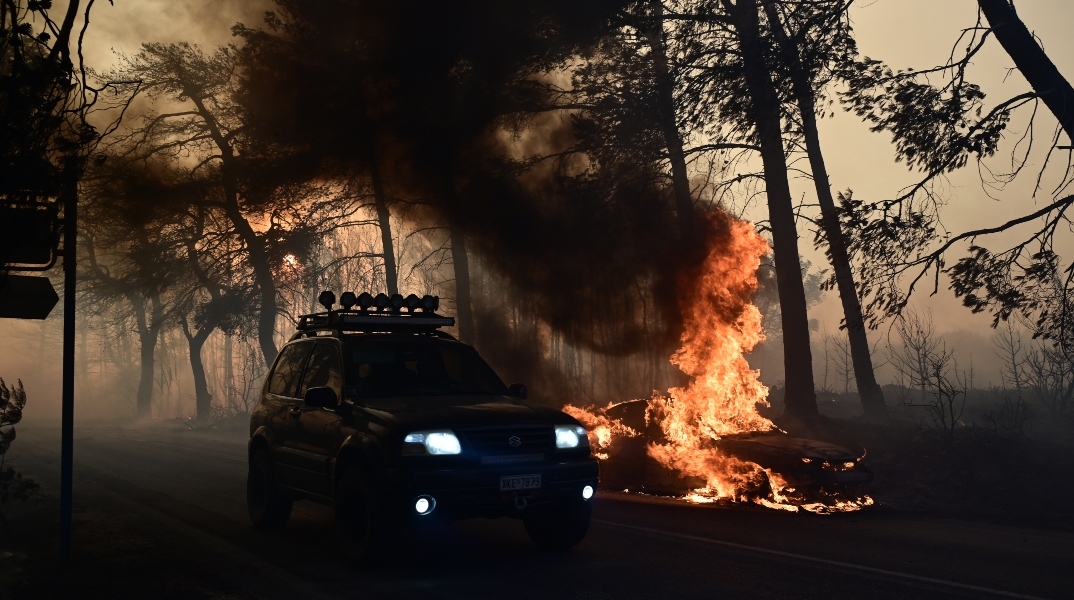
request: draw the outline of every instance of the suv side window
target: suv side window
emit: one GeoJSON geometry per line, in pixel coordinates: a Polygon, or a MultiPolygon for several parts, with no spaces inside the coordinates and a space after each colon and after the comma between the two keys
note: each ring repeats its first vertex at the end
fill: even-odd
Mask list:
{"type": "Polygon", "coordinates": [[[308,343],[296,343],[284,347],[273,371],[268,388],[268,393],[283,396],[295,396],[296,384],[312,345],[308,343]]]}
{"type": "Polygon", "coordinates": [[[335,344],[331,342],[316,342],[304,374],[302,383],[296,395],[300,398],[304,397],[306,390],[312,387],[329,387],[335,391],[337,398],[342,399],[342,369],[338,351],[335,344]]]}

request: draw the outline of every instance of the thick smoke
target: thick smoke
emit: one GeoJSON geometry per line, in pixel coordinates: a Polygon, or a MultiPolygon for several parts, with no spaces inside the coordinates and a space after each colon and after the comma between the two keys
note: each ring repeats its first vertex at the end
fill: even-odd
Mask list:
{"type": "Polygon", "coordinates": [[[377,174],[385,183],[392,212],[420,228],[440,231],[455,244],[463,241],[470,257],[476,343],[501,369],[526,382],[557,380],[570,359],[554,358],[561,347],[615,357],[624,366],[636,355],[656,372],[678,343],[681,328],[676,286],[680,275],[703,258],[680,238],[664,164],[642,151],[637,160],[603,165],[576,148],[579,120],[570,111],[556,110],[546,82],[551,68],[588,51],[611,22],[619,2],[517,2],[409,3],[405,7],[371,2],[310,3],[278,0],[277,11],[262,29],[239,29],[245,41],[244,103],[251,109],[251,129],[260,146],[251,149],[275,160],[273,164],[320,165],[320,175],[367,180],[377,174]]]}

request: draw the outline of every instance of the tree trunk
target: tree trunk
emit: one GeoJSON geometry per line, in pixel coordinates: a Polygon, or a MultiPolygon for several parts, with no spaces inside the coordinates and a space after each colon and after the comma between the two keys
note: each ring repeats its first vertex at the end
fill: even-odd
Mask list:
{"type": "Polygon", "coordinates": [[[1001,45],[1031,86],[1058,120],[1071,142],[1074,143],[1074,89],[1058,70],[1018,16],[1010,0],[978,0],[978,4],[1001,45]]]}
{"type": "Polygon", "coordinates": [[[233,382],[234,378],[233,365],[234,358],[233,347],[233,340],[231,334],[225,334],[224,339],[224,377],[226,400],[227,407],[231,409],[235,403],[233,396],[233,391],[234,387],[233,382]]]}
{"type": "Polygon", "coordinates": [[[260,302],[257,326],[259,346],[267,367],[272,364],[278,352],[275,343],[275,327],[277,312],[276,288],[272,271],[264,247],[264,241],[252,228],[240,211],[235,194],[227,192],[226,212],[240,238],[246,246],[255,282],[260,292],[260,302]]]}
{"type": "Polygon", "coordinates": [[[159,323],[149,321],[144,300],[133,293],[127,296],[134,313],[139,337],[140,349],[140,376],[136,399],[136,414],[138,418],[150,418],[152,414],[152,394],[154,386],[155,358],[155,350],[160,328],[159,323]]]}
{"type": "Polygon", "coordinates": [[[394,253],[394,245],[391,231],[390,214],[379,168],[376,159],[376,154],[371,142],[368,154],[369,172],[372,184],[374,196],[374,203],[381,235],[386,287],[389,295],[399,293],[398,286],[398,270],[394,253]]]}
{"type": "Polygon", "coordinates": [[[214,328],[207,326],[192,334],[185,320],[181,321],[183,333],[188,342],[190,363],[194,382],[196,405],[196,419],[203,422],[211,417],[212,396],[208,389],[206,375],[201,353],[205,343],[214,328]]]}
{"type": "Polygon", "coordinates": [[[785,413],[794,417],[808,418],[817,414],[812,367],[807,308],[797,242],[798,238],[788,177],[788,169],[783,148],[780,106],[778,97],[768,69],[760,38],[758,8],[755,0],[739,0],[729,11],[739,38],[747,87],[752,97],[751,111],[761,149],[772,236],[778,292],[782,317],[785,376],[785,413]]]}
{"type": "Polygon", "coordinates": [[[257,328],[259,345],[264,359],[266,368],[272,364],[278,352],[275,343],[275,327],[278,308],[273,273],[265,250],[264,239],[256,233],[243,215],[239,202],[239,189],[235,171],[235,157],[234,149],[222,132],[214,116],[197,94],[191,92],[189,96],[208,128],[210,136],[220,152],[221,169],[224,191],[224,205],[225,213],[235,229],[236,233],[246,246],[247,255],[254,275],[254,281],[260,292],[260,303],[257,328]]]}
{"type": "Polygon", "coordinates": [[[773,32],[782,49],[786,64],[790,67],[793,92],[799,107],[807,152],[822,216],[821,223],[828,246],[828,255],[834,270],[848,335],[854,373],[864,414],[868,419],[886,419],[887,413],[883,392],[876,379],[860,301],[855,284],[845,237],[842,232],[820,143],[816,117],[815,97],[811,83],[802,64],[799,51],[787,38],[775,7],[771,2],[765,2],[764,6],[773,32]]]}
{"type": "Polygon", "coordinates": [[[474,343],[475,331],[471,303],[471,298],[469,264],[465,243],[465,237],[460,227],[453,224],[451,228],[451,250],[456,286],[456,297],[458,326],[461,340],[470,344],[474,343]]]}
{"type": "Polygon", "coordinates": [[[662,0],[651,1],[654,11],[654,26],[644,33],[650,45],[658,99],[658,124],[662,132],[671,167],[676,213],[681,237],[689,244],[696,234],[696,214],[693,204],[681,133],[678,128],[674,95],[675,83],[669,70],[663,26],[663,13],[662,0]]]}
{"type": "Polygon", "coordinates": [[[466,250],[465,235],[459,223],[460,219],[457,213],[459,209],[455,189],[455,183],[453,173],[449,170],[445,173],[444,184],[445,204],[448,213],[450,230],[451,252],[455,278],[456,290],[457,322],[461,341],[472,345],[475,340],[475,329],[472,310],[471,287],[468,256],[466,250]]]}

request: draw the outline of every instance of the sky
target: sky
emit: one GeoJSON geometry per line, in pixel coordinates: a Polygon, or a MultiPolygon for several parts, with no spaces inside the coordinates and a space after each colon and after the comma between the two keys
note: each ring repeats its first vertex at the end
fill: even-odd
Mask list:
{"type": "MultiPolygon", "coordinates": [[[[850,11],[861,54],[885,61],[894,68],[925,67],[944,63],[962,29],[975,25],[977,15],[976,1],[968,0],[859,0],[850,11]]],[[[983,188],[978,167],[974,162],[950,176],[947,191],[949,202],[943,221],[952,234],[995,225],[1051,202],[1050,191],[1061,175],[1052,168],[1044,174],[1044,191],[1033,198],[1033,184],[1057,121],[1046,111],[1038,116],[1037,145],[1024,172],[1013,185],[1000,192],[983,188]]],[[[890,198],[901,188],[916,180],[917,175],[895,161],[889,135],[870,132],[855,116],[836,110],[836,117],[821,121],[821,134],[833,186],[836,190],[853,189],[856,197],[867,199],[890,198]]],[[[932,297],[929,285],[914,297],[913,305],[920,311],[931,311],[937,330],[945,333],[965,364],[971,359],[986,372],[999,370],[988,339],[994,333],[990,328],[992,318],[986,314],[972,315],[945,287],[943,277],[939,293],[932,297]]],[[[1074,81],[1074,36],[1069,35],[1074,22],[1074,3],[1063,0],[1018,0],[1015,4],[1022,21],[1040,39],[1047,54],[1069,81],[1074,81]]],[[[973,62],[968,78],[982,87],[988,107],[1031,89],[993,37],[973,62]]],[[[841,311],[836,294],[828,294],[823,303],[812,311],[824,330],[831,332],[838,324],[841,311]]],[[[1011,141],[1007,141],[1002,151],[985,163],[997,171],[1010,166],[1011,141]]],[[[1022,132],[1026,127],[1025,112],[1012,119],[1011,132],[1022,132]]],[[[999,248],[1006,237],[980,238],[982,246],[999,248]]],[[[872,343],[888,334],[884,328],[869,335],[872,343]]],[[[815,264],[824,264],[824,258],[808,252],[815,264]]],[[[1067,260],[1074,259],[1074,249],[1068,242],[1067,260]]],[[[1064,134],[1058,144],[1071,145],[1064,134]]]]}
{"type": "MultiPolygon", "coordinates": [[[[236,21],[258,26],[269,3],[262,0],[114,0],[113,4],[99,1],[95,4],[83,54],[88,65],[104,71],[114,62],[115,52],[135,53],[143,41],[173,42],[185,41],[211,47],[231,41],[230,29],[236,21]]],[[[857,0],[851,11],[861,53],[900,68],[933,66],[945,62],[960,31],[975,24],[977,9],[974,0],[857,0]]],[[[872,133],[858,119],[835,108],[835,116],[821,120],[821,137],[833,186],[837,190],[853,189],[856,197],[867,199],[890,198],[918,176],[896,162],[888,135],[872,133]]],[[[1051,201],[1047,193],[1032,198],[1031,182],[1055,123],[1050,114],[1043,114],[1037,130],[1038,150],[1031,157],[1027,171],[1016,184],[999,193],[984,191],[976,163],[951,175],[946,190],[950,202],[943,221],[952,232],[996,224],[1051,201]]],[[[929,298],[927,289],[917,295],[913,305],[921,311],[931,311],[936,327],[965,360],[973,360],[981,372],[998,372],[998,364],[989,344],[991,317],[971,314],[942,285],[938,294],[929,298]]],[[[1017,0],[1018,15],[1042,41],[1046,51],[1069,81],[1074,79],[1074,4],[1066,0],[1017,0]]],[[[994,38],[974,60],[969,79],[982,86],[990,105],[1030,89],[994,38]]],[[[48,337],[58,343],[60,319],[51,319],[45,323],[0,323],[0,339],[18,330],[23,338],[48,337]]],[[[817,319],[820,333],[836,333],[841,313],[837,295],[829,292],[821,303],[811,309],[811,317],[817,319]]],[[[11,356],[4,359],[2,376],[12,379],[32,368],[11,356]]],[[[804,258],[821,267],[826,260],[812,249],[811,236],[803,235],[800,244],[804,258]]],[[[793,181],[798,199],[815,203],[810,181],[793,181]]],[[[1009,159],[1009,147],[987,163],[1000,170],[1009,159]]],[[[884,329],[870,334],[872,344],[884,340],[884,329]]],[[[1021,115],[1012,122],[1013,130],[1026,127],[1021,115]]],[[[1046,173],[1044,183],[1058,181],[1055,173],[1046,173]]],[[[56,2],[55,14],[61,16],[64,2],[56,2]]],[[[41,388],[52,384],[40,381],[41,388]]]]}

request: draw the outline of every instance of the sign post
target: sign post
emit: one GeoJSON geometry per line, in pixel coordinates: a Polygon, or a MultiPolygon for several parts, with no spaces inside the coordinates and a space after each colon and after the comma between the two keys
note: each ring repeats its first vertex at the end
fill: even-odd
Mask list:
{"type": "Polygon", "coordinates": [[[73,434],[75,366],[74,357],[75,346],[77,206],[77,190],[79,163],[77,158],[71,157],[64,164],[62,196],[63,214],[62,227],[63,239],[64,301],[63,330],[61,457],[61,480],[60,484],[61,518],[61,562],[65,567],[71,564],[72,528],[73,434]]]}
{"type": "Polygon", "coordinates": [[[8,274],[9,271],[47,271],[53,267],[58,256],[63,256],[64,286],[61,425],[60,530],[61,563],[66,567],[71,563],[72,517],[75,318],[76,284],[77,198],[78,177],[82,159],[74,155],[64,160],[59,196],[63,214],[59,220],[57,203],[41,199],[55,194],[49,190],[28,190],[17,187],[0,189],[0,318],[45,319],[59,300],[49,278],[8,274]],[[62,250],[56,250],[58,223],[62,223],[62,250]]]}

